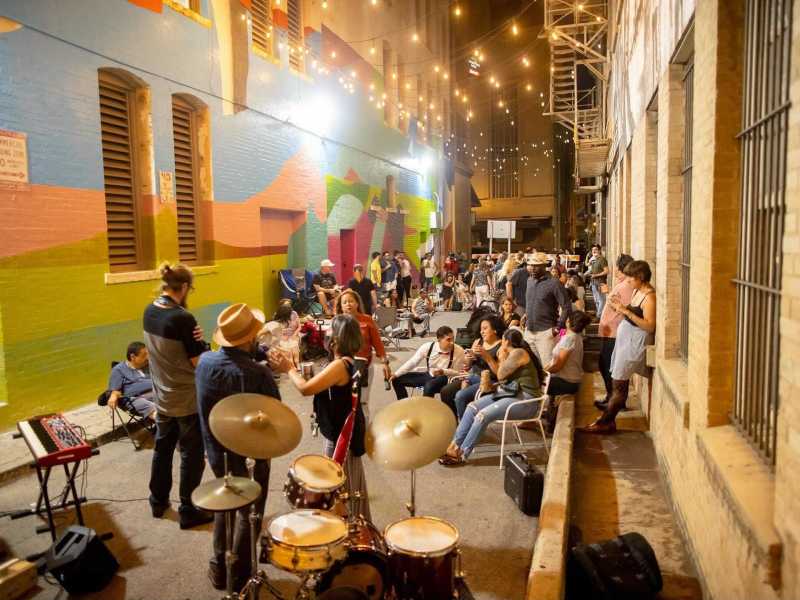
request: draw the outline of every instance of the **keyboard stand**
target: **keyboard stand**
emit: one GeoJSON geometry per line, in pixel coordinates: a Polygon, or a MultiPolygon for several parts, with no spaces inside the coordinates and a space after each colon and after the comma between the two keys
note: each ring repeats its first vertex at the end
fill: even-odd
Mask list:
{"type": "MultiPolygon", "coordinates": [[[[29,466],[36,469],[40,490],[35,508],[27,509],[15,512],[10,515],[11,520],[33,515],[42,516],[42,503],[47,517],[47,524],[37,526],[36,533],[50,532],[52,540],[56,542],[56,528],[53,515],[53,510],[64,510],[70,506],[74,506],[79,525],[84,525],[83,517],[80,504],[86,502],[86,498],[78,496],[75,480],[78,469],[82,461],[75,462],[62,464],[67,480],[66,484],[71,492],[72,500],[69,500],[69,492],[65,494],[63,499],[56,507],[52,506],[49,494],[48,487],[52,466],[42,468],[38,463],[34,462],[29,466]]],[[[93,456],[100,453],[96,448],[91,451],[93,456]]]]}

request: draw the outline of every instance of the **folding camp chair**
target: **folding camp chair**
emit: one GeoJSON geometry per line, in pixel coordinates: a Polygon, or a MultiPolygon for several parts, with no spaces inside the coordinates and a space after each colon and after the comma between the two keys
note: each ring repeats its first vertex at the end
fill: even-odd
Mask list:
{"type": "MultiPolygon", "coordinates": [[[[136,413],[132,405],[125,401],[127,397],[122,397],[115,407],[108,407],[111,409],[112,427],[112,433],[117,430],[117,421],[119,421],[124,431],[136,450],[142,449],[140,443],[135,440],[131,433],[130,428],[137,427],[142,427],[155,436],[155,424],[151,419],[143,417],[136,413]]],[[[108,401],[111,394],[111,390],[105,390],[98,396],[97,403],[101,406],[108,406],[108,401]]],[[[118,361],[112,361],[111,366],[113,369],[118,363],[118,361]]]]}
{"type": "Polygon", "coordinates": [[[382,338],[389,343],[393,344],[398,351],[400,348],[400,339],[407,334],[407,329],[399,326],[398,313],[397,308],[391,307],[377,306],[374,317],[382,338]]]}

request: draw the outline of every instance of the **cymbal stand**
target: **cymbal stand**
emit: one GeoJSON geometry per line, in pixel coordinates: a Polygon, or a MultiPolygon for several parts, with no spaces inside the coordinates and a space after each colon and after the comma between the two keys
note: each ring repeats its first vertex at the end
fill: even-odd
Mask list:
{"type": "Polygon", "coordinates": [[[415,476],[416,470],[412,468],[411,473],[411,477],[410,481],[411,485],[411,491],[410,502],[406,503],[406,507],[412,517],[414,517],[416,512],[415,499],[415,476]]]}
{"type": "MultiPolygon", "coordinates": [[[[261,519],[258,513],[256,506],[258,499],[251,504],[251,508],[249,516],[250,534],[251,575],[244,587],[237,596],[242,600],[258,600],[261,586],[265,587],[269,593],[279,600],[285,600],[280,592],[269,582],[265,571],[258,569],[257,540],[257,535],[261,519]]],[[[246,458],[246,464],[251,480],[255,481],[254,476],[254,470],[256,462],[253,458],[246,458]]]]}
{"type": "MultiPolygon", "coordinates": [[[[226,546],[225,559],[226,581],[226,591],[225,600],[235,599],[238,595],[234,596],[233,587],[233,565],[237,557],[234,553],[233,546],[232,518],[235,512],[229,510],[225,512],[225,528],[226,546]]],[[[230,474],[228,468],[228,452],[223,452],[224,464],[224,486],[229,488],[230,474]]]]}
{"type": "Polygon", "coordinates": [[[296,593],[295,600],[312,600],[316,598],[317,575],[311,573],[307,573],[302,577],[302,581],[300,587],[296,593]]]}

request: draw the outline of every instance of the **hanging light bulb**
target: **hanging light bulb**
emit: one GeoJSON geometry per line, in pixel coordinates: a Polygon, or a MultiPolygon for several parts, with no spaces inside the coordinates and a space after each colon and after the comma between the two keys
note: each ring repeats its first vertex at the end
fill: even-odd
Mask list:
{"type": "Polygon", "coordinates": [[[454,15],[457,17],[461,16],[462,12],[460,6],[456,5],[454,9],[454,15]]]}
{"type": "Polygon", "coordinates": [[[323,10],[327,9],[328,8],[328,4],[327,0],[323,0],[321,4],[323,10]]]}
{"type": "Polygon", "coordinates": [[[526,83],[526,87],[525,89],[530,92],[532,90],[532,86],[529,82],[527,85],[526,83]]]}
{"type": "Polygon", "coordinates": [[[336,51],[331,51],[330,55],[332,59],[335,59],[337,55],[336,56],[336,51]]]}
{"type": "Polygon", "coordinates": [[[516,23],[513,23],[511,29],[512,34],[516,37],[519,33],[519,29],[516,23]]]}
{"type": "Polygon", "coordinates": [[[412,36],[412,41],[416,43],[417,42],[419,41],[419,36],[415,31],[412,36]]]}

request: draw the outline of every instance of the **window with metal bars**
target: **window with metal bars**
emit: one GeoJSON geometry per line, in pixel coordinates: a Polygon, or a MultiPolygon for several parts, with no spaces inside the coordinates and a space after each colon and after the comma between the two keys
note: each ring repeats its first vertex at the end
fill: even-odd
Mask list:
{"type": "Polygon", "coordinates": [[[304,42],[303,23],[300,0],[287,0],[288,35],[289,43],[289,63],[290,67],[298,71],[303,72],[304,68],[304,42]]]}
{"type": "Polygon", "coordinates": [[[732,421],[772,466],[775,462],[779,359],[779,324],[781,297],[782,245],[785,209],[785,190],[789,100],[792,5],[791,0],[747,0],[745,17],[744,78],[741,132],[737,135],[741,145],[741,170],[738,273],[734,281],[737,291],[735,374],[732,421]]]}
{"type": "Polygon", "coordinates": [[[251,0],[252,30],[252,42],[254,47],[269,56],[273,56],[273,32],[271,6],[270,0],[251,0]]]}
{"type": "Polygon", "coordinates": [[[198,190],[197,165],[197,116],[192,106],[178,97],[173,96],[172,101],[173,130],[177,215],[178,253],[180,262],[187,264],[197,264],[200,260],[198,237],[198,190]]]}
{"type": "Polygon", "coordinates": [[[122,79],[102,69],[99,73],[99,102],[107,228],[109,263],[112,272],[143,269],[139,221],[140,205],[137,192],[136,131],[134,124],[134,90],[122,79]]]}
{"type": "Polygon", "coordinates": [[[491,143],[489,154],[491,169],[491,197],[500,198],[519,197],[518,174],[518,144],[516,123],[517,119],[517,95],[515,86],[507,86],[500,91],[492,94],[492,120],[491,143]]]}
{"type": "Polygon", "coordinates": [[[692,158],[693,96],[693,59],[687,63],[684,73],[684,139],[682,172],[683,188],[682,217],[682,243],[680,264],[681,284],[680,334],[679,353],[684,360],[688,360],[688,343],[690,300],[690,266],[691,244],[691,213],[692,191],[692,158]]]}

